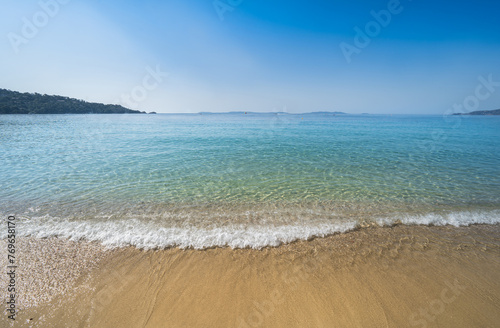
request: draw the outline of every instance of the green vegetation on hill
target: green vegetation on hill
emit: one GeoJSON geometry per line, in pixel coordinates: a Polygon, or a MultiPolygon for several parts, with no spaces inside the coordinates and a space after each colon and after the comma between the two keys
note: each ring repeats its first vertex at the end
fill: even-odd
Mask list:
{"type": "Polygon", "coordinates": [[[81,100],[61,96],[43,95],[36,93],[22,93],[4,89],[0,89],[0,114],[86,114],[90,113],[101,114],[128,113],[145,113],[139,111],[128,109],[119,105],[106,105],[98,103],[91,103],[81,100]]]}

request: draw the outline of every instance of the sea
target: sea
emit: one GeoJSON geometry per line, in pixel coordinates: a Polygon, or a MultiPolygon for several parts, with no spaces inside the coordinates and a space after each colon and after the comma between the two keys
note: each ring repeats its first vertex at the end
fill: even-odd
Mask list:
{"type": "MultiPolygon", "coordinates": [[[[214,247],[261,248],[378,226],[408,225],[465,226],[473,224],[496,224],[500,222],[500,116],[349,115],[326,113],[295,114],[285,113],[237,113],[169,114],[0,115],[0,218],[15,215],[17,236],[56,237],[99,242],[110,247],[134,246],[145,249],[158,249],[172,247],[202,249],[214,247]]],[[[0,238],[7,238],[7,229],[0,229],[0,238]]]]}

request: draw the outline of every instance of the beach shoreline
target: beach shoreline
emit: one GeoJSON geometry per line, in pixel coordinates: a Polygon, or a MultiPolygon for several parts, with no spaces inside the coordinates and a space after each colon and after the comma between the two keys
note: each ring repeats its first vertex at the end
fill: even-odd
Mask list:
{"type": "MultiPolygon", "coordinates": [[[[20,237],[17,244],[20,257],[18,272],[18,312],[14,326],[4,310],[0,322],[2,326],[27,327],[309,327],[494,327],[500,320],[500,224],[463,227],[408,226],[374,227],[257,250],[249,249],[213,248],[202,250],[172,248],[146,251],[131,247],[108,249],[99,244],[54,238],[44,239],[20,237]]],[[[5,296],[7,280],[2,276],[1,286],[5,296]]]]}

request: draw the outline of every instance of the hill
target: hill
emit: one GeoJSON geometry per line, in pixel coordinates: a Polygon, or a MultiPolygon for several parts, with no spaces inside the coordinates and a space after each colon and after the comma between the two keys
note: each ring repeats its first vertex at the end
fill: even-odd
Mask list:
{"type": "Polygon", "coordinates": [[[45,95],[34,93],[22,93],[4,89],[0,89],[0,114],[86,114],[90,113],[99,114],[130,113],[138,114],[143,112],[129,109],[119,105],[107,105],[99,103],[92,103],[81,100],[61,96],[45,95]]]}
{"type": "Polygon", "coordinates": [[[457,113],[453,115],[500,115],[500,109],[496,109],[498,110],[494,110],[476,111],[468,113],[457,113]]]}

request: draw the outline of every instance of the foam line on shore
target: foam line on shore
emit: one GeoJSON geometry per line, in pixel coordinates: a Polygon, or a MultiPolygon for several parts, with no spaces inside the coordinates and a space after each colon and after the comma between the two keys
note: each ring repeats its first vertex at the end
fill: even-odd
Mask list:
{"type": "MultiPolygon", "coordinates": [[[[172,226],[165,222],[141,220],[134,218],[130,219],[84,220],[67,219],[46,215],[41,217],[23,218],[19,221],[18,235],[23,236],[31,236],[39,238],[59,237],[74,240],[96,241],[110,247],[118,247],[133,246],[143,249],[167,248],[172,247],[202,249],[214,247],[248,248],[259,249],[269,246],[273,247],[299,240],[306,240],[317,237],[323,237],[337,233],[344,233],[367,225],[389,226],[400,223],[407,225],[433,225],[437,226],[450,225],[458,227],[476,224],[493,224],[500,223],[500,210],[487,211],[439,213],[415,214],[399,214],[388,217],[382,217],[361,222],[357,220],[342,219],[318,221],[299,224],[266,225],[260,224],[233,224],[227,223],[209,228],[192,226],[172,226]]],[[[3,230],[0,235],[2,239],[7,238],[3,230]]]]}

